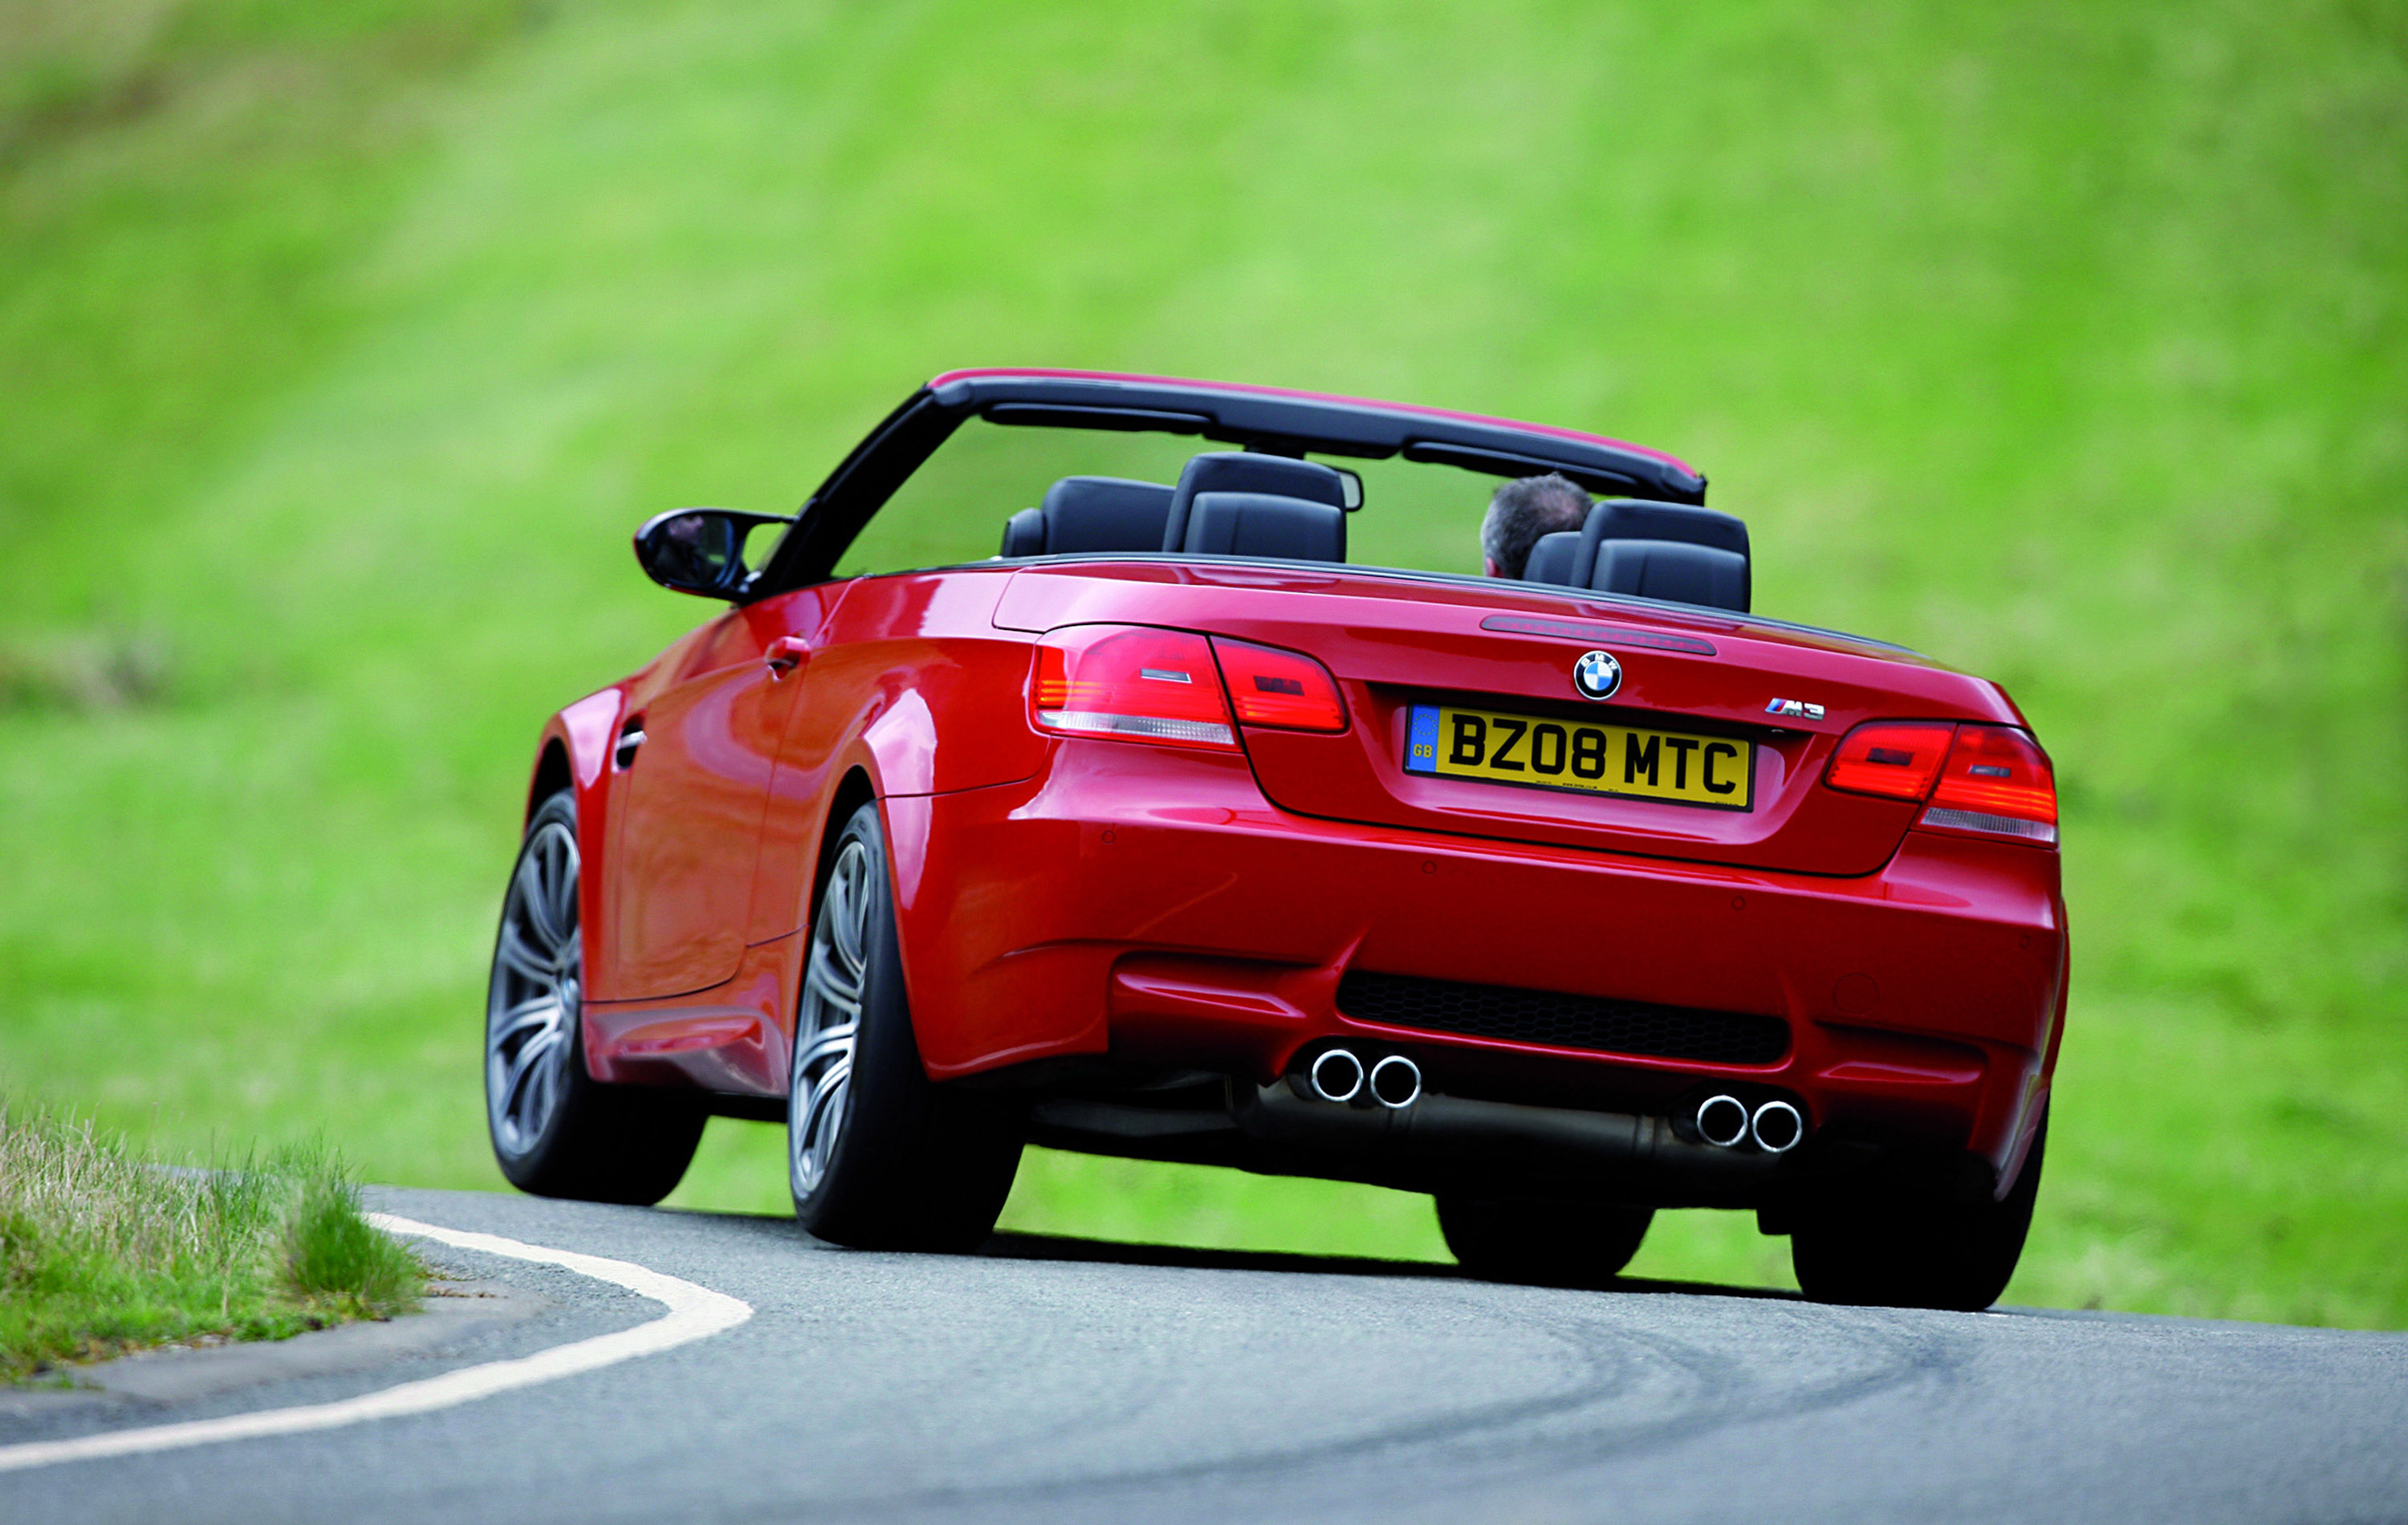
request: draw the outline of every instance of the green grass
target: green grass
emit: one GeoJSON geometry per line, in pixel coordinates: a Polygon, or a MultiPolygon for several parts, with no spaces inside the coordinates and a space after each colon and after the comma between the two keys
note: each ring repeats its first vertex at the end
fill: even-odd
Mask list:
{"type": "Polygon", "coordinates": [[[361,1317],[388,1317],[415,1306],[427,1273],[408,1249],[372,1228],[362,1216],[357,1187],[331,1152],[290,1144],[262,1158],[220,1159],[213,1170],[170,1173],[83,1119],[0,1097],[0,1382],[18,1381],[57,1365],[200,1336],[268,1340],[361,1317]]]}
{"type": "MultiPolygon", "coordinates": [[[[15,1080],[168,1140],[328,1135],[376,1179],[490,1187],[474,1058],[480,981],[536,724],[707,612],[640,580],[624,537],[645,513],[681,502],[784,508],[910,384],[948,365],[1012,362],[1161,369],[1407,398],[1601,429],[1680,451],[1754,528],[1761,610],[1903,641],[2007,683],[2059,762],[2076,971],[2047,1190],[2014,1299],[2401,1327],[2408,1308],[2408,13],[2394,0],[1936,7],[1898,3],[1025,6],[583,0],[533,7],[236,0],[16,0],[0,13],[0,1060],[15,1080]]],[[[1369,1190],[1033,1155],[1009,1223],[1200,1243],[1437,1255],[1423,1205],[1369,1190]]],[[[1732,1215],[1666,1219],[1639,1270],[1780,1285],[1781,1247],[1732,1215]]],[[[716,1123],[681,1202],[774,1208],[782,1187],[768,1129],[716,1123]]],[[[1398,508],[1383,553],[1459,566],[1474,530],[1471,509],[1398,508]]]]}

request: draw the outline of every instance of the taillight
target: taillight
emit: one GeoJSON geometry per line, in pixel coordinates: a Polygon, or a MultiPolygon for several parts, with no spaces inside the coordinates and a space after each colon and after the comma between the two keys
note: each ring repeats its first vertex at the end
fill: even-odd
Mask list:
{"type": "Polygon", "coordinates": [[[1246,726],[1323,732],[1340,732],[1347,729],[1347,715],[1333,677],[1320,662],[1301,654],[1216,637],[1211,642],[1227,683],[1230,699],[1238,720],[1246,726]]]}
{"type": "Polygon", "coordinates": [[[1182,747],[1236,751],[1237,743],[1211,647],[1202,635],[1134,626],[1073,626],[1046,635],[1038,645],[1031,697],[1035,723],[1041,729],[1067,733],[1111,736],[1182,747]]]}
{"type": "Polygon", "coordinates": [[[1844,737],[1827,771],[1826,783],[1836,789],[1916,800],[1923,799],[1939,773],[1956,727],[1949,724],[1879,722],[1860,726],[1844,737]]]}
{"type": "Polygon", "coordinates": [[[2043,751],[2025,733],[2001,727],[1969,725],[1958,727],[1929,804],[1920,820],[1923,826],[2012,836],[2041,842],[2057,842],[2057,800],[2051,766],[2043,751]]]}

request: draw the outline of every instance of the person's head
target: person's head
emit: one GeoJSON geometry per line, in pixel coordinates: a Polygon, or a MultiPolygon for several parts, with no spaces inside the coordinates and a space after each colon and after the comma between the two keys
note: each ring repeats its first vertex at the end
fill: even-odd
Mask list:
{"type": "Polygon", "coordinates": [[[1582,528],[1592,505],[1585,492],[1560,474],[1551,474],[1509,482],[1496,491],[1481,525],[1481,540],[1487,576],[1520,579],[1534,545],[1545,534],[1582,528]]]}

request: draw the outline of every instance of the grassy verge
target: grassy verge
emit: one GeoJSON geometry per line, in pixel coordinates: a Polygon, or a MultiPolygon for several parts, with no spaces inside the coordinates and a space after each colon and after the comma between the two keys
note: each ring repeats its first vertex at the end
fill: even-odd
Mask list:
{"type": "Polygon", "coordinates": [[[168,1172],[86,1120],[0,1097],[0,1380],[22,1381],[59,1363],[99,1359],[141,1347],[212,1335],[239,1340],[274,1339],[363,1317],[386,1318],[415,1304],[426,1271],[407,1248],[373,1229],[362,1216],[356,1186],[330,1150],[293,1147],[207,1171],[168,1172]]]}

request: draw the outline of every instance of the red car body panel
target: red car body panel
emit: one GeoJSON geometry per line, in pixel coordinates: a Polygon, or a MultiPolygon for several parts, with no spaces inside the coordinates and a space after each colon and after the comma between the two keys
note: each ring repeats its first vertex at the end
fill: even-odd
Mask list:
{"type": "Polygon", "coordinates": [[[624,683],[566,708],[547,727],[533,797],[571,783],[580,804],[588,987],[583,1057],[597,1080],[695,1086],[729,1099],[783,1097],[809,908],[825,842],[859,800],[881,808],[915,1036],[935,1079],[1006,1078],[1086,1057],[1275,1081],[1307,1044],[1344,1037],[1413,1055],[1436,1091],[1602,1110],[1659,1112],[1703,1082],[1746,1083],[1794,1097],[1815,1131],[1836,1129],[1980,1159],[2003,1191],[2045,1105],[2065,1005],[2069,949],[2055,846],[1919,827],[1919,804],[1833,790],[1820,781],[1839,738],[1871,718],[2026,725],[2003,691],[1891,647],[1707,609],[1356,568],[1093,556],[821,582],[730,609],[624,683]],[[1337,735],[1240,727],[1242,751],[1218,754],[1040,732],[1030,721],[1031,649],[1041,632],[1079,624],[1164,626],[1309,652],[1336,676],[1351,722],[1337,735]],[[1455,695],[1542,712],[1668,720],[1758,742],[1755,809],[1730,812],[1406,774],[1405,708],[1455,695]],[[1512,1042],[1355,1021],[1337,998],[1349,970],[1779,1018],[1791,1037],[1777,1061],[1734,1066],[1512,1042]],[[1603,708],[1570,694],[1570,663],[1593,645],[1621,655],[1625,684],[1603,708]],[[1768,718],[1780,698],[1813,700],[1820,718],[1768,718]],[[631,729],[645,737],[628,768],[613,753],[631,729]]]}
{"type": "Polygon", "coordinates": [[[1274,1078],[1309,1041],[1376,1031],[1409,1046],[1438,1090],[1480,1094],[1452,1081],[1498,1074],[1497,1057],[1543,1054],[1555,1072],[1545,1089],[1555,1100],[1612,1111],[1657,1107],[1704,1076],[1777,1084],[1804,1097],[1815,1125],[1858,1121],[2005,1164],[2037,1102],[2063,990],[2067,949],[2054,858],[2042,849],[1915,831],[1879,874],[1838,879],[1634,858],[1297,819],[1265,800],[1241,761],[1183,754],[1171,762],[1109,741],[1063,741],[1046,772],[1022,784],[888,803],[915,1025],[932,1074],[949,1077],[1036,1057],[1107,1053],[1274,1078]],[[1777,1015],[1791,1024],[1793,1049],[1777,1066],[1742,1067],[1556,1049],[1352,1023],[1334,1004],[1340,973],[1347,968],[1777,1015]]]}
{"type": "Polygon", "coordinates": [[[1917,662],[1728,620],[1641,612],[1630,605],[1516,595],[1514,583],[1429,586],[1336,569],[1326,574],[1223,567],[1088,566],[1024,570],[1015,576],[996,614],[997,624],[1032,632],[1082,623],[1152,624],[1199,629],[1311,651],[1341,681],[1354,726],[1340,737],[1263,730],[1247,746],[1265,788],[1282,806],[1304,814],[1817,872],[1867,873],[1880,867],[1918,812],[1914,804],[1815,787],[1838,739],[1862,719],[1908,717],[2023,724],[1997,685],[1917,662]],[[1756,811],[1733,813],[1625,798],[1477,787],[1403,771],[1405,708],[1412,698],[1451,694],[1539,701],[1519,706],[1573,716],[1666,714],[1710,723],[1764,741],[1756,811]],[[1569,664],[1591,644],[1619,648],[1627,674],[1612,706],[1601,708],[1571,696],[1569,664]],[[1765,704],[1793,687],[1825,704],[1827,716],[1765,737],[1765,704]],[[1571,636],[1490,630],[1483,623],[1519,608],[1578,630],[1571,636]],[[1679,633],[1704,653],[1636,648],[1627,638],[1679,633]],[[1310,613],[1299,613],[1297,594],[1311,594],[1310,613]]]}

